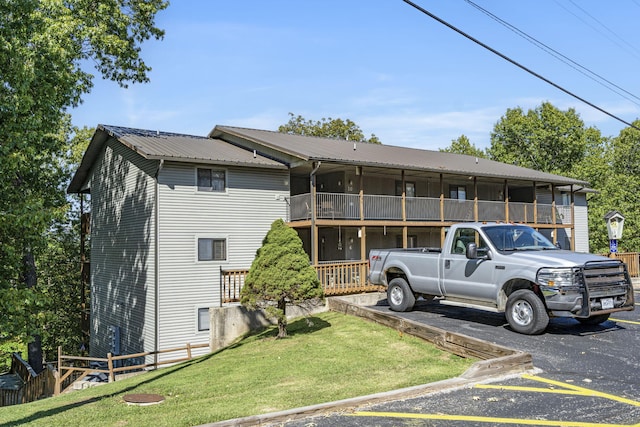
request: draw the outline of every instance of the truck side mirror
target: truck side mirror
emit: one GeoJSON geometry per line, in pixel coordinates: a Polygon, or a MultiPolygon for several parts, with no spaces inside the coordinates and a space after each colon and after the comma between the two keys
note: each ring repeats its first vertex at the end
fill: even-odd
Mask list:
{"type": "MultiPolygon", "coordinates": [[[[486,254],[480,255],[479,257],[478,252],[477,244],[475,243],[469,243],[466,247],[466,258],[469,259],[491,259],[491,255],[489,251],[486,251],[486,254]]],[[[485,250],[483,250],[484,254],[485,250]]]]}
{"type": "Polygon", "coordinates": [[[468,243],[466,247],[466,258],[469,259],[476,259],[477,257],[477,245],[474,243],[468,243]]]}

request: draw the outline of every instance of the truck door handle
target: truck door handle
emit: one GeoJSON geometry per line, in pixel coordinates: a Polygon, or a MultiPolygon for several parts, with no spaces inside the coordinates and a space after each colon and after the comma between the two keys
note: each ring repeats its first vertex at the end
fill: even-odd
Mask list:
{"type": "Polygon", "coordinates": [[[451,268],[450,267],[450,260],[445,260],[445,265],[443,266],[447,269],[451,268]]]}

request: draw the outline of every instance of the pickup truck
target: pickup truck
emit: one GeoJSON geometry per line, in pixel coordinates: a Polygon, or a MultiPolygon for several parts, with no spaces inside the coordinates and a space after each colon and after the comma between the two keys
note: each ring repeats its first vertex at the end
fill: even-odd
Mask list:
{"type": "Polygon", "coordinates": [[[372,250],[369,256],[370,270],[369,277],[370,283],[387,287],[387,298],[390,308],[395,311],[408,311],[412,309],[418,296],[427,299],[442,297],[440,303],[504,313],[511,328],[517,332],[532,335],[544,332],[551,316],[570,317],[587,324],[598,324],[606,321],[613,312],[634,310],[634,293],[626,265],[618,260],[596,255],[559,249],[542,234],[527,225],[500,223],[461,223],[450,226],[442,248],[391,249],[372,250]]]}

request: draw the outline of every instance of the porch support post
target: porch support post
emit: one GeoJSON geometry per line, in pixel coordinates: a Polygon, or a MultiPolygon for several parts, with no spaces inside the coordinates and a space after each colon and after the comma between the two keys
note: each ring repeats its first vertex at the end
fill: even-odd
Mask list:
{"type": "Polygon", "coordinates": [[[366,226],[362,226],[361,228],[360,226],[360,245],[361,261],[364,261],[363,262],[367,260],[366,247],[366,226]]]}
{"type": "Polygon", "coordinates": [[[509,216],[509,193],[508,180],[505,179],[504,184],[504,189],[503,194],[504,192],[505,210],[505,221],[508,223],[510,219],[509,216]]]}
{"type": "Polygon", "coordinates": [[[320,162],[312,164],[313,169],[310,175],[310,183],[311,205],[311,227],[310,234],[311,240],[310,244],[311,254],[311,261],[313,265],[318,265],[318,228],[316,225],[316,215],[317,211],[316,206],[316,173],[322,163],[320,162]]]}
{"type": "Polygon", "coordinates": [[[535,180],[533,183],[533,205],[534,209],[533,216],[533,223],[537,225],[538,223],[538,218],[537,199],[537,186],[535,180]]]}
{"type": "Polygon", "coordinates": [[[479,221],[478,202],[478,193],[477,178],[475,175],[473,179],[474,193],[474,221],[479,221]]]}
{"type": "MultiPolygon", "coordinates": [[[[556,224],[556,210],[555,189],[555,185],[551,184],[552,209],[551,216],[551,224],[554,225],[556,224]]],[[[553,237],[553,243],[556,244],[557,242],[557,238],[558,230],[555,226],[553,229],[554,230],[553,237]]]]}
{"type": "MultiPolygon", "coordinates": [[[[406,222],[406,187],[405,176],[405,172],[403,169],[401,172],[401,183],[402,189],[401,193],[402,203],[402,220],[406,222]]],[[[406,247],[406,242],[404,242],[402,247],[406,247]]]]}
{"type": "Polygon", "coordinates": [[[570,210],[571,214],[571,240],[570,238],[571,250],[574,251],[575,249],[575,203],[573,185],[572,183],[570,186],[570,195],[571,201],[570,199],[571,206],[570,210]]]}
{"type": "MultiPolygon", "coordinates": [[[[359,171],[359,201],[360,219],[362,222],[365,218],[364,213],[364,185],[363,170],[361,166],[357,166],[356,168],[360,168],[359,171]]],[[[364,235],[364,230],[363,233],[364,235]]]]}
{"type": "MultiPolygon", "coordinates": [[[[444,212],[444,187],[443,174],[440,174],[440,219],[443,223],[445,221],[444,212]]],[[[444,236],[444,231],[443,234],[444,236]]]]}

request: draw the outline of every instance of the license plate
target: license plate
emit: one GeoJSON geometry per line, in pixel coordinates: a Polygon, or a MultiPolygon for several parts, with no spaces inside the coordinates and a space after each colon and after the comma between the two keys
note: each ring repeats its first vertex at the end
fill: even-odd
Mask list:
{"type": "Polygon", "coordinates": [[[613,298],[602,298],[601,301],[602,309],[610,309],[614,308],[614,305],[613,298]]]}

